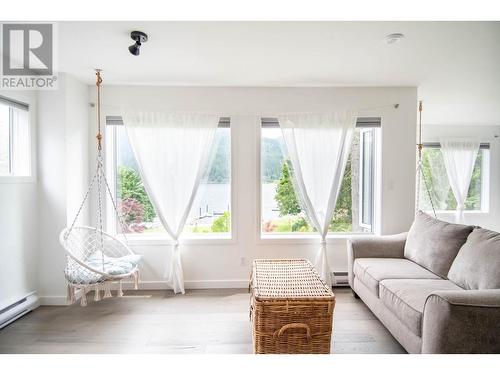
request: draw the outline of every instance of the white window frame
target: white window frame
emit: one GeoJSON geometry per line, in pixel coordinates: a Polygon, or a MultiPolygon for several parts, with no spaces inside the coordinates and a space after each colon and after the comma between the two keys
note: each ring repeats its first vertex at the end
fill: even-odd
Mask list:
{"type": "MultiPolygon", "coordinates": [[[[489,147],[481,147],[479,151],[483,153],[481,164],[481,210],[470,210],[464,209],[463,213],[465,216],[470,215],[474,215],[489,214],[490,208],[490,188],[491,166],[490,156],[491,154],[491,142],[485,142],[481,145],[485,144],[489,147]]],[[[454,214],[456,210],[452,209],[450,210],[436,210],[436,214],[446,215],[450,215],[454,214]]],[[[432,210],[426,210],[426,213],[432,214],[432,210]]],[[[425,142],[424,144],[424,150],[425,148],[425,142]]]]}
{"type": "Polygon", "coordinates": [[[26,175],[15,175],[10,173],[6,175],[0,175],[0,184],[32,183],[36,182],[36,154],[35,141],[36,137],[34,125],[35,121],[35,110],[34,112],[35,103],[33,99],[21,94],[13,93],[8,96],[0,95],[0,101],[5,105],[9,106],[9,157],[9,170],[11,171],[13,161],[12,160],[12,151],[13,115],[12,117],[13,108],[16,107],[27,111],[28,115],[28,121],[29,143],[28,149],[29,155],[29,173],[26,175]]]}
{"type": "Polygon", "coordinates": [[[375,151],[377,139],[376,138],[376,132],[374,128],[366,128],[364,129],[360,129],[360,145],[359,149],[360,153],[360,162],[359,185],[359,189],[358,206],[360,211],[358,216],[359,221],[358,225],[362,228],[369,230],[368,234],[374,233],[374,221],[375,213],[374,215],[375,203],[374,205],[375,197],[375,172],[376,168],[375,159],[375,151]],[[364,176],[363,172],[364,164],[364,159],[365,151],[363,143],[363,138],[366,133],[371,133],[372,140],[371,151],[371,158],[370,160],[372,173],[371,184],[371,223],[369,224],[364,222],[363,217],[364,203],[363,199],[364,195],[364,176]]]}
{"type": "MultiPolygon", "coordinates": [[[[257,153],[257,164],[256,168],[257,174],[256,178],[257,186],[257,194],[256,237],[256,244],[261,245],[281,244],[280,245],[304,244],[318,241],[319,237],[317,233],[279,233],[267,234],[262,231],[261,223],[262,217],[262,159],[261,147],[262,141],[262,123],[268,119],[263,117],[260,121],[256,121],[257,153]]],[[[374,139],[373,152],[373,183],[374,185],[373,190],[372,225],[371,232],[328,232],[326,239],[327,243],[332,244],[345,244],[345,240],[350,238],[369,237],[373,237],[377,235],[378,221],[377,211],[380,207],[375,203],[379,194],[379,190],[381,167],[378,154],[380,151],[377,142],[380,142],[380,134],[381,127],[369,127],[373,132],[374,139]]],[[[360,126],[361,130],[363,130],[363,126],[360,126]]]]}
{"type": "MultiPolygon", "coordinates": [[[[230,199],[231,229],[229,233],[221,233],[190,235],[182,235],[179,242],[183,244],[202,245],[220,245],[235,244],[237,241],[236,235],[237,231],[235,218],[236,202],[236,197],[235,144],[233,140],[233,128],[230,124],[230,148],[231,152],[230,163],[231,176],[230,177],[231,195],[230,199]]],[[[105,124],[105,154],[104,159],[106,174],[110,188],[113,194],[113,198],[116,202],[116,172],[117,168],[116,159],[116,126],[124,126],[105,124]]],[[[141,234],[127,233],[126,237],[129,244],[141,246],[172,245],[174,243],[167,233],[161,234],[141,234]]],[[[117,220],[112,203],[108,195],[106,198],[106,212],[113,213],[106,216],[105,220],[107,231],[123,240],[125,236],[117,233],[117,220]]],[[[121,119],[121,117],[116,115],[108,114],[105,118],[121,119]]]]}
{"type": "Polygon", "coordinates": [[[491,172],[491,148],[481,150],[483,153],[482,159],[481,172],[482,179],[481,184],[481,213],[489,213],[490,209],[490,194],[491,172]]]}

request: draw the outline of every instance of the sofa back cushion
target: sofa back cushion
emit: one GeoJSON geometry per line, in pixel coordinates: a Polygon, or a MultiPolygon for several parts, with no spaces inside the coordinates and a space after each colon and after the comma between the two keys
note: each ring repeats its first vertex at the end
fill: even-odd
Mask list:
{"type": "Polygon", "coordinates": [[[500,233],[494,232],[486,229],[476,228],[469,236],[466,243],[462,246],[449,271],[448,278],[456,284],[465,289],[500,289],[500,233]]]}
{"type": "Polygon", "coordinates": [[[469,226],[449,223],[435,219],[419,210],[416,215],[415,220],[410,229],[405,246],[404,254],[405,258],[411,260],[441,277],[446,278],[449,270],[458,252],[474,228],[473,226],[469,226]]]}

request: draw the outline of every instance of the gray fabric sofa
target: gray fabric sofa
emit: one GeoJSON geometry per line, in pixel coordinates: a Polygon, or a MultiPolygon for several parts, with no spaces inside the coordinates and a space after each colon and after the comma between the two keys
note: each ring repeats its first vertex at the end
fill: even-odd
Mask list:
{"type": "Polygon", "coordinates": [[[476,227],[448,223],[434,219],[419,211],[409,232],[396,235],[357,239],[351,239],[348,243],[349,283],[356,297],[360,297],[363,301],[409,353],[500,353],[500,233],[476,227]]]}

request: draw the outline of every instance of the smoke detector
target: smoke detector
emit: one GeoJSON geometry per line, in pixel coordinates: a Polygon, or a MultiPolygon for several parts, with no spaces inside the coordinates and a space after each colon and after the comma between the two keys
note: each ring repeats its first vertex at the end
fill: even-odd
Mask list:
{"type": "Polygon", "coordinates": [[[388,44],[395,44],[402,40],[405,36],[404,34],[400,33],[391,33],[393,34],[388,34],[385,38],[385,42],[388,44]]]}

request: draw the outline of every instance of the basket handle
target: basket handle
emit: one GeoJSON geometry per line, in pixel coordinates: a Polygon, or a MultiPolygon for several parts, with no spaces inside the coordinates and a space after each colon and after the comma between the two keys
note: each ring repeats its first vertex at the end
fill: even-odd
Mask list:
{"type": "Polygon", "coordinates": [[[274,332],[274,337],[279,339],[283,334],[286,330],[294,328],[302,328],[306,330],[306,336],[308,341],[312,340],[311,339],[311,332],[310,328],[307,324],[303,323],[291,323],[283,326],[278,330],[274,332]]]}
{"type": "Polygon", "coordinates": [[[253,269],[252,272],[250,274],[248,288],[248,293],[250,293],[252,289],[253,279],[253,269]]]}

